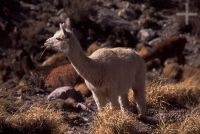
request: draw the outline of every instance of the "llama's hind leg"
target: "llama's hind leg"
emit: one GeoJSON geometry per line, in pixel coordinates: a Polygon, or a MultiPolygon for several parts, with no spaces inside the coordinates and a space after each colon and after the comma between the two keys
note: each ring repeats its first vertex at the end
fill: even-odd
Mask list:
{"type": "Polygon", "coordinates": [[[143,66],[140,67],[136,74],[136,77],[138,77],[134,79],[139,81],[134,81],[132,84],[132,88],[134,93],[134,97],[137,104],[137,108],[140,115],[145,115],[146,113],[146,95],[145,86],[146,70],[146,66],[144,62],[143,61],[143,66]]]}
{"type": "Polygon", "coordinates": [[[138,80],[140,81],[135,82],[133,86],[132,87],[134,93],[134,97],[137,104],[137,108],[140,115],[145,115],[146,113],[146,98],[145,83],[145,77],[144,73],[146,72],[140,72],[140,75],[138,75],[138,80]]]}
{"type": "Polygon", "coordinates": [[[135,90],[134,91],[134,96],[137,106],[138,111],[140,115],[145,115],[146,111],[146,104],[145,93],[142,91],[138,91],[138,89],[137,89],[135,90]]]}

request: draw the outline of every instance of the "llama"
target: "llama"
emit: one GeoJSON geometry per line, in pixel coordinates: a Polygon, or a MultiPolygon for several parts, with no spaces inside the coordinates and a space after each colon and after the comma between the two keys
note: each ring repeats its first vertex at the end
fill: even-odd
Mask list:
{"type": "Polygon", "coordinates": [[[139,54],[146,62],[156,58],[159,58],[162,65],[164,65],[165,60],[168,58],[177,57],[178,63],[183,64],[185,64],[185,59],[183,53],[184,48],[187,41],[185,37],[183,36],[172,36],[162,41],[155,46],[153,47],[151,51],[149,51],[145,48],[142,48],[139,54]]]}
{"type": "Polygon", "coordinates": [[[65,53],[72,65],[80,76],[84,79],[87,86],[91,91],[96,104],[98,109],[99,110],[107,104],[110,103],[112,108],[124,110],[124,108],[127,108],[128,102],[128,92],[131,87],[134,92],[134,97],[137,104],[139,115],[145,115],[146,108],[145,91],[145,82],[146,66],[144,61],[134,50],[126,48],[103,48],[99,49],[92,54],[88,58],[85,54],[80,45],[80,43],[73,32],[71,28],[69,19],[68,18],[65,24],[60,24],[60,30],[55,33],[53,37],[49,38],[44,44],[47,48],[51,48],[65,53]]]}

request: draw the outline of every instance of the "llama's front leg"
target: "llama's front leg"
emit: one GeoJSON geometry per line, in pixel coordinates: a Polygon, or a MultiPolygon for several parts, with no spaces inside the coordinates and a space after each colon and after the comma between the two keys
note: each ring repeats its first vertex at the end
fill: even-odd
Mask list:
{"type": "Polygon", "coordinates": [[[111,95],[110,97],[111,107],[114,109],[120,109],[119,96],[115,95],[111,95]]]}
{"type": "Polygon", "coordinates": [[[106,106],[107,101],[105,100],[107,100],[106,97],[98,93],[96,93],[92,91],[92,94],[94,99],[97,106],[97,109],[100,110],[101,108],[106,106]]]}
{"type": "Polygon", "coordinates": [[[128,93],[124,93],[126,94],[122,94],[121,97],[121,105],[122,103],[121,110],[123,106],[124,109],[128,109],[129,106],[128,93]]]}

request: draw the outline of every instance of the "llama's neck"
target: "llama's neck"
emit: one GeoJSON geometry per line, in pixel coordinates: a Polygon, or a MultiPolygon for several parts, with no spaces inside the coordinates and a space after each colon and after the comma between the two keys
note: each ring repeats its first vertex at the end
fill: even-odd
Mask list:
{"type": "Polygon", "coordinates": [[[152,51],[147,53],[143,55],[142,56],[143,59],[147,62],[154,59],[159,57],[159,52],[157,48],[153,48],[153,50],[152,51]]]}
{"type": "Polygon", "coordinates": [[[143,59],[147,62],[155,58],[156,58],[156,54],[152,52],[151,52],[147,54],[142,56],[143,59]]]}
{"type": "Polygon", "coordinates": [[[79,75],[83,77],[85,80],[92,81],[93,78],[91,77],[97,76],[99,71],[97,70],[100,68],[98,64],[98,63],[86,56],[80,45],[79,41],[78,41],[75,37],[72,45],[71,43],[71,46],[69,52],[67,56],[73,66],[79,75]]]}

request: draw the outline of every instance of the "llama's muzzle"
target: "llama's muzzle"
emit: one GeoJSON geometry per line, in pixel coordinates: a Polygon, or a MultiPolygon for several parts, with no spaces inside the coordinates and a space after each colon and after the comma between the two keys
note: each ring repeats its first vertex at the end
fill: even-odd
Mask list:
{"type": "Polygon", "coordinates": [[[53,42],[52,44],[51,41],[49,39],[47,40],[46,41],[44,44],[45,47],[48,48],[52,47],[53,46],[53,42]]]}

